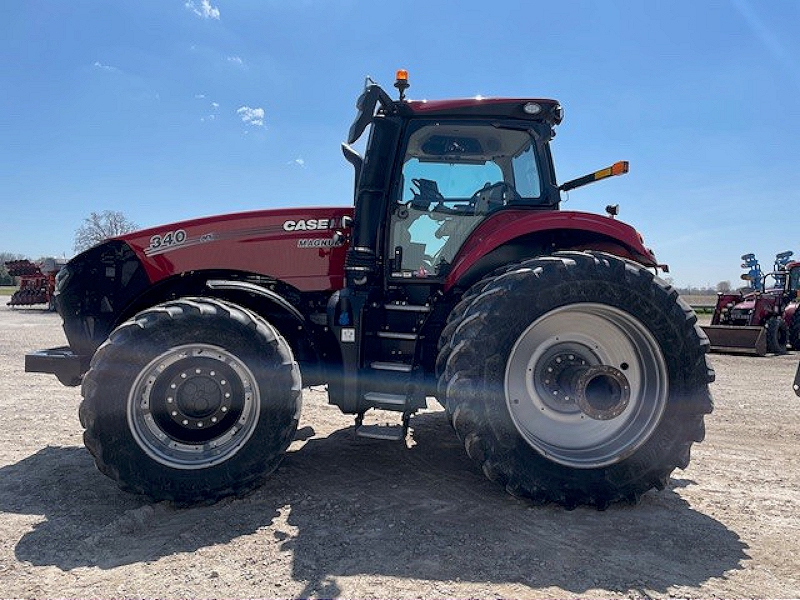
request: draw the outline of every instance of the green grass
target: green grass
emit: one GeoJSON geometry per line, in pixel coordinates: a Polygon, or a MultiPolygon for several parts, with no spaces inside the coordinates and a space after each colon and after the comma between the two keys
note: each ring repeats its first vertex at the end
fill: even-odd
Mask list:
{"type": "Polygon", "coordinates": [[[14,286],[0,286],[0,296],[9,296],[13,295],[13,293],[17,291],[18,288],[14,286]]]}

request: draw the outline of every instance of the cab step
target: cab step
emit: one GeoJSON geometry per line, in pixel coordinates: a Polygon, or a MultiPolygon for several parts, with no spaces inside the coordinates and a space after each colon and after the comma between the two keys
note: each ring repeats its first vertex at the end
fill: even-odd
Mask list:
{"type": "Polygon", "coordinates": [[[363,425],[363,420],[364,414],[359,414],[355,420],[355,437],[392,441],[402,441],[406,438],[408,431],[410,419],[410,414],[404,414],[400,424],[393,424],[392,423],[363,425]]]}
{"type": "Polygon", "coordinates": [[[384,305],[385,310],[420,313],[427,313],[431,312],[431,305],[416,305],[400,302],[392,302],[384,305]]]}
{"type": "Polygon", "coordinates": [[[410,333],[387,331],[379,331],[377,334],[378,338],[389,339],[411,341],[415,341],[420,337],[414,333],[410,333]]]}
{"type": "Polygon", "coordinates": [[[370,363],[370,367],[375,370],[385,371],[406,372],[411,372],[413,368],[411,364],[404,363],[398,362],[390,362],[377,361],[370,363]]]}
{"type": "Polygon", "coordinates": [[[408,407],[408,396],[405,394],[399,394],[373,391],[365,393],[363,397],[372,407],[388,410],[399,410],[404,412],[408,407]]]}
{"type": "Polygon", "coordinates": [[[357,426],[355,432],[357,437],[382,440],[395,441],[402,441],[406,436],[406,429],[401,425],[393,425],[388,424],[384,425],[365,425],[357,426]]]}

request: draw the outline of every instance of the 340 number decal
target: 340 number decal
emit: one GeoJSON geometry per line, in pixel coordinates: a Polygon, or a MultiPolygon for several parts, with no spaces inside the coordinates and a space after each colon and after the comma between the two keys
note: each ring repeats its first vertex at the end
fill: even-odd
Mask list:
{"type": "Polygon", "coordinates": [[[181,229],[168,232],[167,233],[154,235],[150,239],[150,245],[147,251],[154,251],[182,244],[186,241],[187,235],[185,231],[181,229]]]}

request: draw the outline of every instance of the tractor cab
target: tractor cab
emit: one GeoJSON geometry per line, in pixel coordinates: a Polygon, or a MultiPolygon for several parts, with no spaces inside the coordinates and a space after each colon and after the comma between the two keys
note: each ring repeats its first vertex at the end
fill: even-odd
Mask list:
{"type": "Polygon", "coordinates": [[[424,120],[414,124],[399,165],[400,173],[389,207],[389,248],[392,254],[391,278],[444,277],[449,272],[456,255],[472,231],[490,215],[505,208],[556,208],[557,198],[545,192],[537,156],[536,139],[527,131],[471,123],[467,121],[448,123],[424,120]]]}
{"type": "Polygon", "coordinates": [[[796,295],[800,290],[800,262],[793,262],[788,265],[788,291],[794,291],[796,295]]]}
{"type": "Polygon", "coordinates": [[[549,144],[564,113],[557,100],[524,98],[479,98],[427,102],[405,99],[408,73],[400,70],[395,85],[401,96],[395,100],[369,78],[356,104],[357,114],[342,149],[346,158],[355,168],[354,213],[350,235],[338,239],[349,241],[345,266],[346,285],[329,303],[329,326],[339,342],[343,366],[341,382],[328,385],[330,400],[345,412],[357,414],[358,435],[403,439],[409,415],[426,404],[425,398],[434,394],[438,333],[463,291],[499,266],[561,249],[592,247],[613,252],[655,268],[655,259],[633,228],[614,219],[616,209],[607,216],[559,212],[560,192],[628,171],[625,161],[558,186],[549,144]],[[403,412],[403,425],[392,431],[362,425],[363,413],[371,407],[403,412]],[[368,131],[363,158],[351,147],[368,131]]]}
{"type": "MultiPolygon", "coordinates": [[[[629,171],[625,161],[558,186],[549,145],[564,114],[557,100],[543,99],[478,98],[427,102],[405,99],[405,90],[409,87],[407,71],[399,70],[395,86],[401,93],[396,101],[369,78],[356,106],[358,111],[342,151],[355,168],[355,218],[346,268],[350,284],[363,285],[372,277],[382,275],[391,279],[443,279],[449,276],[466,241],[485,222],[509,224],[510,219],[489,219],[504,211],[553,211],[559,208],[561,192],[629,171]],[[370,128],[364,160],[351,146],[370,128]]],[[[645,256],[630,256],[646,263],[653,258],[648,251],[645,256]]],[[[497,258],[498,266],[509,257],[497,258]]],[[[481,228],[487,233],[494,228],[481,228]]]]}
{"type": "Polygon", "coordinates": [[[454,259],[471,232],[490,215],[505,208],[556,209],[560,200],[548,144],[563,113],[558,101],[522,99],[473,99],[430,102],[406,100],[407,72],[399,71],[395,86],[402,92],[396,102],[370,79],[357,103],[358,112],[343,148],[346,157],[355,167],[355,221],[347,267],[351,282],[366,282],[369,277],[385,273],[394,278],[444,278],[450,271],[454,259]],[[365,160],[350,147],[370,128],[365,160]]]}

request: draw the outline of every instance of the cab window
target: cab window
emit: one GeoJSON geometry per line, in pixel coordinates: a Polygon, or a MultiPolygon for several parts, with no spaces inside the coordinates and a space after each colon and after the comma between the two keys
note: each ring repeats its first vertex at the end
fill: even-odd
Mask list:
{"type": "Polygon", "coordinates": [[[467,123],[431,123],[419,127],[410,135],[402,164],[401,188],[391,214],[390,256],[394,257],[392,267],[393,275],[405,277],[440,277],[446,275],[456,255],[472,231],[488,216],[504,208],[534,206],[542,203],[539,173],[534,138],[526,131],[504,129],[488,125],[474,125],[467,123]]]}

